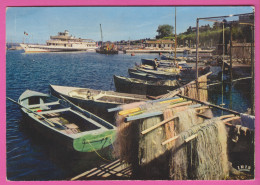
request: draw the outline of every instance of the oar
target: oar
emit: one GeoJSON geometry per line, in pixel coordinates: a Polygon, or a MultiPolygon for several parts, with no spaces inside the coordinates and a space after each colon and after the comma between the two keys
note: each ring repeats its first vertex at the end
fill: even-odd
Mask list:
{"type": "MultiPolygon", "coordinates": [[[[145,104],[135,108],[124,110],[119,112],[119,115],[126,115],[132,113],[134,113],[140,111],[148,110],[150,108],[147,108],[152,102],[145,104]]],[[[168,100],[164,100],[159,102],[156,101],[157,104],[152,106],[158,106],[156,107],[160,106],[158,107],[166,106],[171,103],[175,103],[173,102],[178,103],[176,102],[181,101],[184,99],[182,98],[172,98],[168,100]]]]}
{"type": "MultiPolygon", "coordinates": [[[[28,111],[44,119],[50,126],[55,127],[55,125],[56,125],[58,124],[51,121],[45,117],[41,115],[36,113],[37,112],[34,112],[31,110],[22,105],[14,100],[8,97],[6,97],[7,99],[20,106],[23,108],[24,108],[28,111]]],[[[57,125],[61,127],[64,129],[65,129],[67,128],[60,124],[57,125]]]]}
{"type": "MultiPolygon", "coordinates": [[[[82,113],[87,113],[85,112],[89,113],[88,112],[80,107],[73,103],[69,100],[63,96],[61,94],[60,96],[61,98],[67,102],[72,105],[76,108],[80,110],[82,113]]],[[[92,115],[88,115],[89,117],[92,115]]]]}

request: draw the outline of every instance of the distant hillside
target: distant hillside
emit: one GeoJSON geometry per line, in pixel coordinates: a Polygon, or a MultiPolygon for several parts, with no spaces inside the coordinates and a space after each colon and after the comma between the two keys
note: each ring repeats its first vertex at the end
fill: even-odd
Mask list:
{"type": "MultiPolygon", "coordinates": [[[[221,27],[213,28],[209,27],[207,30],[201,31],[199,33],[199,39],[200,47],[215,47],[223,42],[223,31],[221,27]]],[[[232,33],[233,41],[240,42],[240,43],[245,42],[251,43],[252,39],[252,35],[251,26],[247,25],[241,25],[235,24],[232,29],[232,33]]],[[[195,45],[196,43],[196,30],[194,31],[189,31],[189,33],[187,29],[187,32],[179,34],[177,37],[177,41],[178,45],[183,45],[187,46],[191,45],[191,47],[195,45]]],[[[229,43],[230,39],[230,27],[226,27],[224,30],[225,44],[226,45],[229,43]]]]}

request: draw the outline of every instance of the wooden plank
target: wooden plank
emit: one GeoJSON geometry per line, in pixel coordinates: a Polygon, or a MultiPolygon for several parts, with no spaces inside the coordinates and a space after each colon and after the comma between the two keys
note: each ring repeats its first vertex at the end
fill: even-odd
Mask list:
{"type": "Polygon", "coordinates": [[[46,105],[44,106],[51,105],[56,105],[60,104],[57,100],[56,102],[44,103],[46,104],[42,103],[44,104],[38,104],[28,105],[27,108],[30,108],[42,106],[46,105]]]}
{"type": "Polygon", "coordinates": [[[117,160],[110,163],[104,164],[98,167],[94,168],[79,175],[75,177],[71,178],[71,180],[87,180],[91,179],[92,180],[111,179],[117,180],[118,179],[129,179],[131,175],[131,168],[130,166],[120,162],[121,161],[117,160]]]}
{"type": "MultiPolygon", "coordinates": [[[[161,115],[163,114],[163,111],[158,111],[154,112],[144,113],[139,115],[128,117],[126,117],[126,122],[134,120],[141,119],[145,118],[150,117],[161,115]]],[[[201,106],[201,104],[197,104],[189,106],[191,108],[196,108],[201,106]]],[[[178,105],[177,103],[176,105],[178,105]]]]}
{"type": "Polygon", "coordinates": [[[47,111],[37,112],[37,114],[42,115],[43,114],[54,113],[67,111],[72,109],[68,108],[64,108],[62,109],[53,110],[47,111]]]}
{"type": "Polygon", "coordinates": [[[141,132],[143,135],[155,129],[168,122],[178,117],[174,116],[172,117],[170,117],[170,118],[163,121],[145,130],[141,132]]]}

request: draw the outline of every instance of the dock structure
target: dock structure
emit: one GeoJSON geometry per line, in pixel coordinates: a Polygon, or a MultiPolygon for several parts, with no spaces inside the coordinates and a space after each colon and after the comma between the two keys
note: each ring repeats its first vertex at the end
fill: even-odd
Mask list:
{"type": "Polygon", "coordinates": [[[110,163],[107,163],[95,168],[94,168],[79,175],[70,179],[70,180],[74,181],[79,180],[129,180],[132,174],[131,166],[128,165],[119,161],[120,160],[117,160],[110,163]]]}

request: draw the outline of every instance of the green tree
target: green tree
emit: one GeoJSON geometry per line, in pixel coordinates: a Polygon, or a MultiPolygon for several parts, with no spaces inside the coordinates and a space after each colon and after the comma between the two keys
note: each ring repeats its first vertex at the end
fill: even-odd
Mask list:
{"type": "Polygon", "coordinates": [[[173,26],[166,24],[164,25],[159,25],[157,30],[158,34],[156,37],[156,39],[160,39],[165,37],[169,37],[173,36],[173,26]]]}
{"type": "Polygon", "coordinates": [[[186,34],[188,34],[192,33],[192,27],[190,25],[186,32],[186,34]]]}

